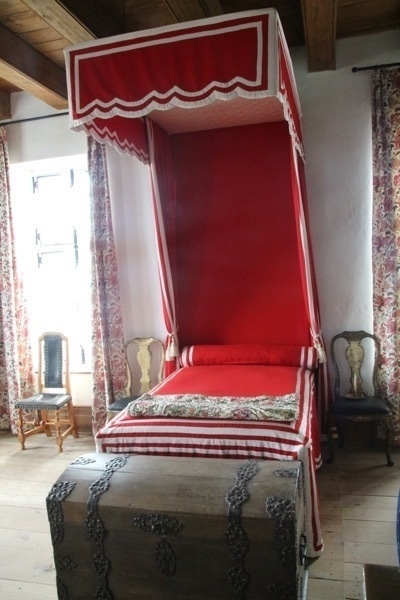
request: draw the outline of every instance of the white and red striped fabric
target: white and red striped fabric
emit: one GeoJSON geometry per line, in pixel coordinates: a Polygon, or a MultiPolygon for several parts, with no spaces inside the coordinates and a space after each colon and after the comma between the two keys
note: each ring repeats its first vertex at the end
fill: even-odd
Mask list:
{"type": "Polygon", "coordinates": [[[295,421],[267,421],[259,422],[224,420],[210,420],[155,418],[132,418],[124,411],[108,423],[96,436],[96,451],[114,453],[127,453],[212,458],[302,460],[304,467],[306,502],[306,533],[308,541],[308,556],[319,556],[323,546],[320,528],[315,471],[321,463],[318,422],[315,405],[314,372],[306,368],[296,367],[252,365],[216,365],[185,367],[175,372],[162,383],[152,390],[152,394],[182,394],[195,391],[205,395],[257,396],[261,394],[280,395],[295,392],[300,395],[299,418],[295,421]]]}

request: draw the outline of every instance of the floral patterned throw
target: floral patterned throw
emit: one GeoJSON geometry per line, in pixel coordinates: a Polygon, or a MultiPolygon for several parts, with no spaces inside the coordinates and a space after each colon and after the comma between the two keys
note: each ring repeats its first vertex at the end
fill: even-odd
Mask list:
{"type": "Polygon", "coordinates": [[[299,414],[299,395],[295,393],[279,396],[258,396],[254,397],[208,396],[197,394],[184,394],[157,396],[145,394],[138,399],[133,401],[128,405],[127,410],[130,416],[142,418],[151,417],[171,417],[204,419],[263,420],[293,421],[297,419],[299,414]]]}

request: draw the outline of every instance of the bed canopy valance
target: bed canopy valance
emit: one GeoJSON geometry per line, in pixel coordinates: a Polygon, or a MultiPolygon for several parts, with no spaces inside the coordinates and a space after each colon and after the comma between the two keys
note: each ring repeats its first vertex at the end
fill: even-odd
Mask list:
{"type": "Polygon", "coordinates": [[[279,19],[274,9],[259,11],[250,11],[108,38],[76,46],[66,52],[71,126],[75,131],[84,130],[100,141],[107,141],[122,151],[134,154],[144,161],[148,161],[148,148],[145,124],[141,118],[148,116],[169,133],[175,133],[275,121],[286,120],[294,143],[298,151],[303,155],[299,104],[289,54],[279,19]]]}
{"type": "Polygon", "coordinates": [[[290,57],[277,12],[273,9],[250,11],[108,38],[76,46],[66,51],[71,129],[81,130],[150,165],[164,312],[168,333],[167,364],[174,368],[177,345],[199,344],[264,343],[316,347],[320,360],[324,360],[306,209],[300,107],[290,57]]]}

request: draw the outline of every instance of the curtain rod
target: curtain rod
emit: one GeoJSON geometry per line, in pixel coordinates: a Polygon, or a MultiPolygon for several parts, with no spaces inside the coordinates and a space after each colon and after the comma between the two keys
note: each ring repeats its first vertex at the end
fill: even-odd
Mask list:
{"type": "Polygon", "coordinates": [[[15,120],[12,120],[0,122],[0,126],[3,125],[10,125],[19,123],[23,123],[33,121],[50,118],[55,117],[68,115],[70,113],[66,112],[61,112],[63,113],[58,113],[41,116],[27,118],[15,120]]]}
{"type": "Polygon", "coordinates": [[[353,67],[352,70],[353,73],[360,71],[378,69],[400,66],[400,62],[393,62],[395,63],[382,64],[369,66],[361,67],[353,67]]]}

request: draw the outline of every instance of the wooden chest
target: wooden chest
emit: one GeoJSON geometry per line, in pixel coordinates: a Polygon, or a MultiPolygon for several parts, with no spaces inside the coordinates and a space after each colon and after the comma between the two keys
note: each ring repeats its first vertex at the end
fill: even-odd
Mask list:
{"type": "Polygon", "coordinates": [[[63,599],[141,599],[168,600],[213,599],[297,600],[305,597],[305,572],[304,505],[301,462],[295,461],[248,461],[225,459],[176,458],[93,453],[80,457],[67,468],[49,492],[47,506],[56,567],[58,598],[63,599]]]}

